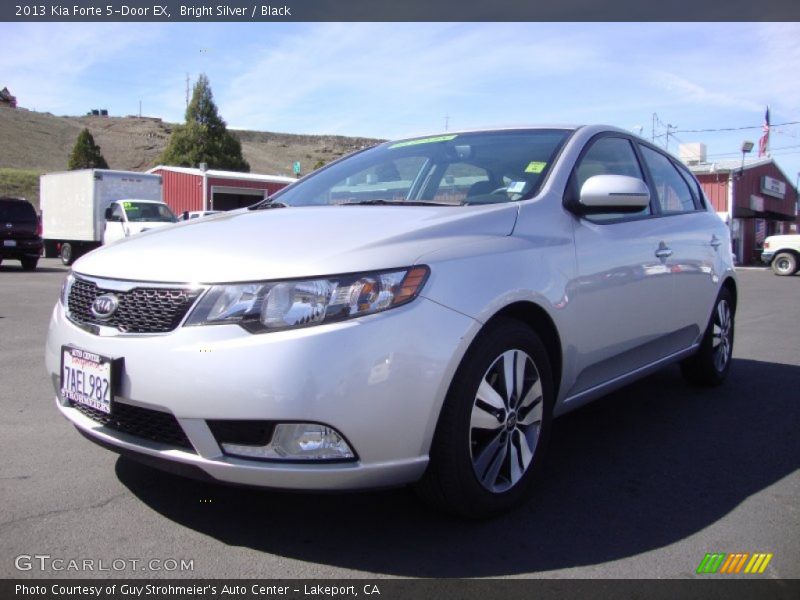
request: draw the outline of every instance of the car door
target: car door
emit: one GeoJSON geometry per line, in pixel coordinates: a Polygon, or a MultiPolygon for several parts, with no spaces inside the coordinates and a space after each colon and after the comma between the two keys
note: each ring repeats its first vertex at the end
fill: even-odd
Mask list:
{"type": "Polygon", "coordinates": [[[113,203],[111,207],[110,217],[106,219],[103,239],[103,243],[108,244],[118,240],[122,239],[128,235],[126,219],[123,209],[119,204],[113,203]]]}
{"type": "Polygon", "coordinates": [[[661,232],[670,254],[665,261],[674,278],[675,296],[670,313],[674,321],[675,334],[683,347],[688,347],[700,336],[705,329],[711,308],[716,298],[720,273],[718,271],[720,252],[726,252],[729,244],[725,225],[715,214],[706,210],[699,187],[692,175],[670,157],[656,149],[640,143],[640,151],[651,180],[651,186],[656,197],[661,232]]]}
{"type": "MultiPolygon", "coordinates": [[[[673,278],[663,255],[664,239],[658,228],[651,199],[651,205],[636,214],[599,214],[576,217],[574,221],[574,234],[577,276],[570,290],[571,324],[575,332],[571,340],[575,369],[575,384],[569,395],[581,394],[667,356],[676,348],[671,337],[675,322],[669,317],[673,300],[673,278]]],[[[591,176],[605,174],[630,176],[645,180],[645,174],[631,139],[620,134],[604,134],[589,141],[574,167],[566,193],[577,199],[582,185],[591,176]]]]}

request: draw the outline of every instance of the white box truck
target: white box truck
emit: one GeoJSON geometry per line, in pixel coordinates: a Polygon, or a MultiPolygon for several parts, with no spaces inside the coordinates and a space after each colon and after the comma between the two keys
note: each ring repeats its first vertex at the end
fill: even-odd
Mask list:
{"type": "Polygon", "coordinates": [[[44,174],[40,177],[40,205],[42,216],[45,257],[61,257],[63,264],[68,265],[81,255],[97,247],[146,230],[176,222],[176,217],[162,200],[162,176],[143,173],[100,169],[86,169],[44,174]]]}

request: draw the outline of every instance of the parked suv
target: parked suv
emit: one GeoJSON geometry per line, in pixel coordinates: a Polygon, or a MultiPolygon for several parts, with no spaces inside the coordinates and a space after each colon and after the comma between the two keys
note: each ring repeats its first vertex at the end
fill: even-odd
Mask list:
{"type": "Polygon", "coordinates": [[[693,175],[671,155],[627,132],[601,125],[464,132],[387,142],[328,165],[253,207],[142,234],[90,253],[76,262],[52,314],[45,357],[59,411],[93,442],[167,469],[216,481],[277,488],[339,490],[415,483],[422,497],[470,518],[508,509],[526,497],[540,469],[552,419],[675,361],[691,383],[722,384],[730,370],[737,294],[728,229],[714,213],[693,175]]]}
{"type": "Polygon", "coordinates": [[[0,262],[5,259],[20,260],[23,270],[30,271],[35,270],[42,250],[41,228],[39,220],[33,205],[24,199],[0,197],[0,262]]]}

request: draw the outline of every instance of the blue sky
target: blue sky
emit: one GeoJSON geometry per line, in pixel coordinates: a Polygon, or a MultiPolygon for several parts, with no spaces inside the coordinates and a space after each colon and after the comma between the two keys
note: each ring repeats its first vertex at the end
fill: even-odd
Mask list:
{"type": "MultiPolygon", "coordinates": [[[[760,126],[769,103],[773,124],[800,121],[800,23],[641,24],[556,24],[322,23],[316,24],[234,23],[1,23],[0,30],[6,51],[0,54],[0,85],[8,86],[24,107],[56,114],[80,115],[92,108],[108,108],[112,115],[137,114],[141,98],[144,114],[178,122],[183,119],[186,73],[193,79],[201,72],[208,74],[220,112],[231,127],[294,133],[323,133],[393,138],[444,130],[447,115],[450,129],[528,124],[603,122],[652,136],[653,112],[659,117],[655,141],[664,145],[666,123],[678,127],[670,142],[671,151],[681,142],[706,142],[710,159],[736,158],[743,139],[759,142],[759,129],[724,132],[692,133],[687,130],[760,126]]],[[[800,125],[773,129],[771,144],[773,155],[792,183],[800,170],[800,125]]]]}

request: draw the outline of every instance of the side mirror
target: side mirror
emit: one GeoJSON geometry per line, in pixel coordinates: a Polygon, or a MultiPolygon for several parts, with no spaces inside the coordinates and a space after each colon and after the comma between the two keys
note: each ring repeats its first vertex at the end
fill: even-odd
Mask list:
{"type": "Polygon", "coordinates": [[[650,201],[650,194],[647,186],[643,180],[633,177],[620,175],[596,175],[587,179],[580,190],[579,205],[584,213],[600,213],[611,212],[615,213],[638,212],[648,206],[650,201]]]}
{"type": "Polygon", "coordinates": [[[114,220],[112,214],[112,208],[108,206],[105,210],[105,219],[109,221],[110,221],[114,220]]]}

